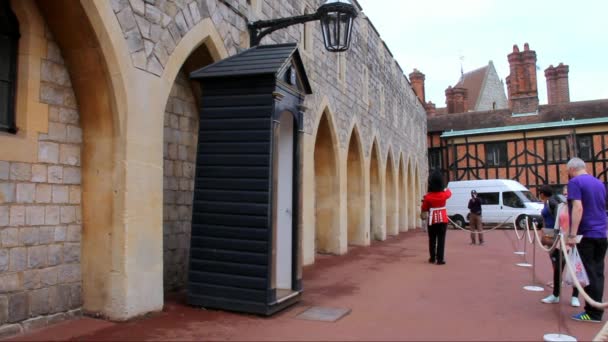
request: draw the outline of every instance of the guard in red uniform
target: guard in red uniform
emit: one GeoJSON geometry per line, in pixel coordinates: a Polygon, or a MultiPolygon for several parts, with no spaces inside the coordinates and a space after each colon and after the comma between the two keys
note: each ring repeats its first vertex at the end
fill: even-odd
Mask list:
{"type": "Polygon", "coordinates": [[[430,254],[429,263],[437,263],[437,265],[441,265],[445,264],[444,251],[448,219],[447,210],[445,206],[447,201],[452,195],[451,191],[444,187],[443,176],[438,172],[434,172],[429,178],[428,192],[424,197],[422,203],[422,212],[428,212],[428,222],[429,250],[430,254]]]}

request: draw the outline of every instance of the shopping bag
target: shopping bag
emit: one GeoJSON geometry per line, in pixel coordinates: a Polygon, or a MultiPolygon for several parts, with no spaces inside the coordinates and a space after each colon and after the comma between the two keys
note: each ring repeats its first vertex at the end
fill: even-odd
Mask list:
{"type": "MultiPolygon", "coordinates": [[[[577,249],[575,245],[570,251],[568,255],[569,261],[575,272],[577,278],[580,284],[584,287],[589,285],[589,279],[586,271],[577,249]]],[[[573,279],[570,274],[570,272],[566,272],[565,281],[568,285],[574,285],[573,279]]]]}

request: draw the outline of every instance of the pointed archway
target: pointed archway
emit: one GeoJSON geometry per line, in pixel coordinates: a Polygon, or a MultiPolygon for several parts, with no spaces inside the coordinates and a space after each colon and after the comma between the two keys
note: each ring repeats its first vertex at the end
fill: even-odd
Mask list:
{"type": "Polygon", "coordinates": [[[319,122],[315,141],[314,154],[315,210],[315,248],[318,253],[339,253],[339,182],[337,166],[337,139],[328,113],[324,112],[319,122]]]}
{"type": "Polygon", "coordinates": [[[415,218],[416,206],[420,203],[416,201],[417,196],[416,194],[416,190],[414,178],[414,171],[412,163],[412,160],[408,158],[407,175],[407,185],[406,189],[408,201],[408,229],[415,229],[415,218]]]}
{"type": "Polygon", "coordinates": [[[389,148],[386,161],[386,175],[385,179],[386,187],[386,226],[387,234],[392,235],[397,235],[399,230],[398,227],[397,216],[397,189],[395,175],[395,166],[391,147],[389,148]]]}
{"type": "MultiPolygon", "coordinates": [[[[420,170],[417,161],[414,168],[415,172],[414,181],[415,196],[414,203],[420,204],[422,200],[422,182],[420,176],[420,170]]],[[[413,228],[419,228],[421,224],[420,215],[420,205],[414,207],[413,224],[413,228]]]]}
{"type": "Polygon", "coordinates": [[[405,232],[408,230],[407,223],[407,212],[406,189],[406,182],[404,166],[403,154],[401,152],[399,162],[399,167],[397,183],[398,194],[399,216],[398,220],[399,228],[399,232],[405,232]]]}
{"type": "Polygon", "coordinates": [[[382,189],[380,167],[379,148],[376,140],[373,141],[370,162],[370,240],[383,240],[385,235],[384,232],[384,226],[385,218],[383,214],[383,203],[384,199],[382,195],[382,189]]]}
{"type": "Polygon", "coordinates": [[[352,131],[350,141],[348,146],[347,163],[347,224],[348,244],[359,245],[363,244],[365,240],[365,200],[364,167],[362,150],[360,137],[356,125],[352,131]]]}

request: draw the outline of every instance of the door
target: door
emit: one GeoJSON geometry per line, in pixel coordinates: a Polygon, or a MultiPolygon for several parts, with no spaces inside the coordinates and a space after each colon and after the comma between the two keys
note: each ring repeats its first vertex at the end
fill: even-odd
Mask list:
{"type": "Polygon", "coordinates": [[[484,223],[496,223],[500,221],[501,210],[500,205],[499,197],[499,192],[479,192],[478,195],[482,203],[482,219],[484,223]]]}
{"type": "Polygon", "coordinates": [[[506,191],[502,193],[502,208],[501,223],[508,219],[510,219],[509,223],[511,223],[518,218],[521,214],[525,212],[526,207],[524,203],[515,191],[506,191]]]}
{"type": "Polygon", "coordinates": [[[293,264],[293,198],[294,152],[294,116],[289,112],[283,112],[280,117],[279,133],[278,156],[277,199],[277,229],[276,278],[278,290],[292,290],[293,264]]]}

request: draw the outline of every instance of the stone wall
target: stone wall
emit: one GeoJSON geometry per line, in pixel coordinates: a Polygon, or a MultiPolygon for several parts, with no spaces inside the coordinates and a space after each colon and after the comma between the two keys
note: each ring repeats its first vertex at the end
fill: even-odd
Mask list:
{"type": "Polygon", "coordinates": [[[164,291],[171,291],[183,288],[187,279],[193,197],[196,153],[198,132],[198,113],[196,103],[185,72],[181,72],[173,86],[165,111],[164,176],[164,225],[163,229],[164,269],[164,291]]]}
{"type": "Polygon", "coordinates": [[[27,163],[0,161],[0,325],[22,322],[22,324],[4,326],[0,329],[16,332],[64,319],[68,311],[81,307],[81,271],[80,267],[81,239],[81,172],[80,155],[82,140],[78,108],[68,73],[60,52],[48,32],[42,48],[48,52],[41,63],[40,78],[40,102],[48,105],[48,133],[39,134],[37,163],[27,163]]]}

